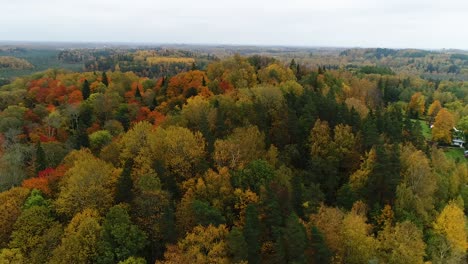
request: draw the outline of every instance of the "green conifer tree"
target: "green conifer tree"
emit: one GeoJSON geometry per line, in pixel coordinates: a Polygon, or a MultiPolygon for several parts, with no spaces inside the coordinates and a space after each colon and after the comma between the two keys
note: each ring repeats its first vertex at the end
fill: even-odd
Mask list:
{"type": "Polygon", "coordinates": [[[283,237],[285,242],[287,261],[289,263],[306,263],[305,252],[307,245],[307,237],[305,228],[299,221],[299,219],[296,214],[292,213],[287,219],[283,237]]]}
{"type": "Polygon", "coordinates": [[[82,92],[83,100],[84,100],[88,99],[91,93],[90,90],[90,86],[88,80],[85,79],[84,84],[83,82],[82,92]]]}
{"type": "Polygon", "coordinates": [[[109,81],[105,71],[103,71],[102,74],[102,83],[107,87],[109,85],[109,81]]]}
{"type": "Polygon", "coordinates": [[[233,227],[228,236],[227,240],[230,256],[231,254],[233,263],[238,263],[247,260],[248,254],[248,246],[243,234],[240,228],[236,227],[233,227]]]}
{"type": "Polygon", "coordinates": [[[141,100],[142,96],[140,91],[139,86],[136,87],[135,96],[134,94],[135,98],[135,99],[140,100],[141,100]]]}
{"type": "Polygon", "coordinates": [[[256,264],[260,262],[260,223],[258,217],[258,211],[255,205],[249,204],[246,208],[246,216],[244,229],[243,231],[245,240],[248,246],[247,248],[248,254],[248,263],[256,264]]]}
{"type": "Polygon", "coordinates": [[[310,245],[313,254],[309,255],[309,260],[308,258],[309,263],[318,264],[325,264],[330,263],[331,257],[332,255],[329,249],[326,244],[325,240],[322,234],[318,229],[316,226],[312,226],[311,230],[311,234],[310,245]]]}
{"type": "Polygon", "coordinates": [[[44,150],[42,147],[40,140],[37,144],[36,149],[36,173],[43,170],[47,168],[47,163],[44,150]]]}
{"type": "Polygon", "coordinates": [[[133,185],[133,181],[131,177],[131,173],[133,165],[133,161],[130,159],[125,162],[124,168],[119,178],[117,183],[117,187],[115,199],[116,199],[116,203],[128,203],[132,200],[133,196],[133,191],[132,193],[133,185]]]}

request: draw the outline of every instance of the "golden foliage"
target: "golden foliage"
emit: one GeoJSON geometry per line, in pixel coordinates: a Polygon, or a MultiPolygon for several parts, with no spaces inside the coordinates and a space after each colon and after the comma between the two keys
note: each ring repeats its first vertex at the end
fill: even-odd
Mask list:
{"type": "Polygon", "coordinates": [[[164,63],[181,63],[190,64],[195,62],[195,59],[193,58],[175,57],[147,57],[146,60],[150,65],[152,65],[164,63]]]}
{"type": "Polygon", "coordinates": [[[16,187],[4,192],[0,193],[0,247],[6,246],[10,238],[10,235],[13,229],[14,224],[21,213],[21,208],[24,202],[29,194],[29,190],[25,188],[20,187],[16,187]]]}
{"type": "Polygon", "coordinates": [[[425,96],[420,92],[416,92],[418,93],[413,94],[410,101],[408,105],[408,110],[418,114],[418,116],[422,116],[424,114],[425,108],[425,96]]]}
{"type": "Polygon", "coordinates": [[[453,250],[465,253],[468,245],[467,240],[466,219],[464,212],[454,201],[450,201],[445,207],[437,218],[433,225],[434,231],[438,234],[442,235],[446,238],[453,250]]]}
{"type": "Polygon", "coordinates": [[[442,108],[441,104],[439,100],[435,100],[430,106],[428,110],[428,115],[434,118],[442,108]]]}
{"type": "Polygon", "coordinates": [[[229,232],[225,225],[220,225],[217,227],[210,225],[208,227],[198,226],[194,228],[192,232],[188,233],[185,238],[178,242],[177,246],[170,246],[164,255],[164,261],[158,261],[155,263],[164,264],[189,263],[198,264],[216,263],[223,264],[231,263],[228,254],[228,248],[226,238],[229,232]]]}
{"type": "Polygon", "coordinates": [[[449,144],[451,143],[452,135],[451,131],[453,128],[455,124],[454,115],[444,108],[442,108],[438,113],[435,119],[435,122],[432,129],[432,139],[435,141],[439,141],[444,142],[449,144]]]}
{"type": "Polygon", "coordinates": [[[114,200],[115,185],[120,171],[113,168],[113,166],[95,157],[91,154],[86,154],[83,152],[80,158],[74,162],[72,167],[66,172],[64,177],[60,184],[60,193],[55,203],[58,211],[68,216],[72,216],[81,211],[87,208],[91,208],[97,210],[103,214],[107,209],[111,207],[114,200]]]}
{"type": "Polygon", "coordinates": [[[379,241],[379,248],[380,256],[384,263],[393,264],[405,264],[407,263],[422,264],[424,259],[426,246],[423,240],[423,234],[414,224],[408,221],[397,223],[395,227],[388,225],[380,232],[378,237],[379,241]]]}
{"type": "Polygon", "coordinates": [[[248,127],[238,128],[234,129],[233,133],[225,140],[219,139],[215,141],[214,159],[218,167],[227,167],[231,169],[241,169],[250,162],[263,156],[265,152],[264,134],[260,132],[256,126],[250,126],[248,127]]]}
{"type": "Polygon", "coordinates": [[[271,64],[265,68],[261,69],[258,73],[258,77],[262,83],[265,83],[275,85],[288,81],[295,81],[296,79],[294,72],[290,69],[275,63],[274,63],[272,64],[271,64]]]}
{"type": "Polygon", "coordinates": [[[372,170],[377,158],[376,152],[374,148],[372,148],[365,156],[363,161],[360,166],[360,169],[354,172],[350,177],[350,183],[351,187],[355,190],[359,190],[364,187],[367,183],[368,178],[372,170]]]}

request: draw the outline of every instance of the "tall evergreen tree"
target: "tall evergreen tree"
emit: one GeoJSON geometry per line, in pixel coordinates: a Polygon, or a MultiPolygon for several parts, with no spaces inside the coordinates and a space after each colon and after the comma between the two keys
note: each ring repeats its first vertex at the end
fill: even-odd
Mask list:
{"type": "Polygon", "coordinates": [[[102,74],[102,83],[107,87],[109,85],[109,81],[105,71],[103,71],[102,74]]]}
{"type": "Polygon", "coordinates": [[[370,173],[367,185],[368,197],[369,205],[374,206],[380,206],[381,209],[386,204],[393,204],[396,193],[396,188],[400,180],[400,150],[398,144],[394,144],[390,146],[386,146],[381,142],[375,145],[377,159],[372,172],[370,173]]]}
{"type": "Polygon", "coordinates": [[[301,75],[301,71],[300,64],[297,64],[296,69],[296,77],[298,80],[302,77],[301,75]]]}
{"type": "Polygon", "coordinates": [[[36,149],[36,173],[43,170],[47,168],[47,163],[44,150],[42,147],[40,140],[37,144],[36,149]]]}
{"type": "Polygon", "coordinates": [[[157,100],[156,96],[154,96],[152,101],[151,103],[150,110],[152,111],[159,105],[157,100]]]}
{"type": "Polygon", "coordinates": [[[147,243],[147,236],[143,231],[139,229],[137,225],[133,224],[126,208],[121,205],[116,205],[110,209],[105,218],[103,224],[102,235],[102,239],[99,244],[99,255],[97,258],[97,263],[117,263],[137,254],[144,248],[147,243]]]}
{"type": "Polygon", "coordinates": [[[135,98],[135,99],[140,100],[141,100],[142,96],[140,91],[139,86],[136,87],[135,96],[134,94],[135,98]]]}
{"type": "Polygon", "coordinates": [[[131,173],[133,165],[133,161],[132,159],[128,159],[125,163],[124,168],[118,180],[115,199],[116,199],[116,203],[128,203],[132,200],[133,196],[133,181],[131,177],[131,173]]]}
{"type": "Polygon", "coordinates": [[[291,194],[292,206],[294,210],[298,215],[299,217],[303,217],[304,216],[303,209],[303,195],[302,193],[303,189],[302,182],[301,178],[299,174],[295,174],[292,178],[291,180],[291,184],[292,192],[291,194]]]}
{"type": "Polygon", "coordinates": [[[289,65],[289,67],[293,72],[296,76],[297,73],[297,65],[295,61],[295,59],[292,59],[289,65]]]}
{"type": "Polygon", "coordinates": [[[327,246],[324,238],[322,234],[316,226],[312,226],[311,231],[310,247],[312,251],[312,254],[307,257],[309,257],[308,261],[310,262],[308,263],[319,264],[325,264],[330,263],[331,258],[332,254],[327,246]]]}
{"type": "Polygon", "coordinates": [[[250,203],[246,208],[245,224],[243,232],[245,240],[247,243],[248,259],[248,263],[256,264],[260,263],[260,225],[258,211],[256,206],[250,203]]]}
{"type": "Polygon", "coordinates": [[[362,129],[363,136],[362,143],[363,141],[363,146],[367,149],[369,149],[378,142],[379,136],[379,135],[375,118],[372,111],[371,111],[363,122],[362,129]]]}
{"type": "Polygon", "coordinates": [[[233,227],[228,236],[227,239],[228,246],[230,255],[231,255],[233,263],[239,263],[243,261],[247,260],[248,254],[248,246],[243,234],[241,230],[237,227],[233,227]]]}
{"type": "Polygon", "coordinates": [[[307,245],[307,237],[305,228],[299,221],[299,219],[295,213],[291,213],[289,217],[287,218],[283,236],[286,249],[287,263],[306,263],[305,252],[307,245]]]}
{"type": "Polygon", "coordinates": [[[90,146],[89,142],[89,138],[87,132],[86,134],[86,130],[79,130],[77,133],[76,137],[76,141],[75,148],[77,149],[81,149],[79,148],[84,147],[86,148],[90,146]]]}
{"type": "Polygon", "coordinates": [[[88,99],[91,93],[90,91],[90,87],[89,83],[87,79],[86,78],[83,84],[82,91],[83,100],[84,100],[88,99]]]}

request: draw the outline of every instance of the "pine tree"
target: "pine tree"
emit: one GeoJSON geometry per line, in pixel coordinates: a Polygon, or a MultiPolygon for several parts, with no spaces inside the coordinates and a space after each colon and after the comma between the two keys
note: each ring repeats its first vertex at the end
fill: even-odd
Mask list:
{"type": "Polygon", "coordinates": [[[382,141],[375,145],[377,159],[372,171],[368,179],[367,187],[369,204],[372,205],[377,205],[381,207],[386,204],[392,204],[394,201],[396,192],[396,188],[400,180],[400,150],[398,144],[394,144],[390,146],[385,146],[382,141]]]}
{"type": "Polygon", "coordinates": [[[377,84],[379,90],[383,93],[385,89],[384,84],[384,82],[382,78],[379,78],[378,82],[378,86],[377,84]]]}
{"type": "Polygon", "coordinates": [[[36,151],[36,173],[38,173],[38,172],[46,169],[47,165],[45,154],[44,150],[41,145],[41,144],[40,140],[37,144],[36,151]]]}
{"type": "Polygon", "coordinates": [[[202,78],[202,86],[206,86],[206,81],[204,75],[202,78]]]}
{"type": "Polygon", "coordinates": [[[109,85],[109,81],[105,71],[103,71],[102,76],[102,83],[107,87],[109,85]]]}
{"type": "Polygon", "coordinates": [[[283,235],[285,247],[286,247],[287,263],[306,263],[306,261],[304,253],[307,246],[307,239],[305,227],[299,222],[299,218],[292,212],[286,221],[286,226],[284,230],[284,235],[283,235]]]}
{"type": "Polygon", "coordinates": [[[82,92],[83,100],[85,100],[89,98],[91,92],[90,91],[90,86],[88,80],[85,79],[84,83],[83,84],[82,92]]]}
{"type": "Polygon", "coordinates": [[[78,149],[82,148],[80,147],[85,147],[85,148],[89,147],[89,139],[88,135],[85,130],[79,130],[77,135],[75,148],[78,149]]]}
{"type": "Polygon", "coordinates": [[[291,195],[292,205],[294,210],[300,217],[304,217],[303,208],[303,188],[301,179],[300,175],[297,174],[292,177],[291,182],[292,191],[291,195]]]}
{"type": "Polygon", "coordinates": [[[292,59],[289,65],[289,67],[293,72],[296,76],[297,73],[297,65],[295,61],[295,59],[292,59]]]}
{"type": "Polygon", "coordinates": [[[153,97],[153,98],[150,109],[153,111],[158,105],[159,105],[157,100],[156,97],[157,96],[153,97]]]}
{"type": "Polygon", "coordinates": [[[135,99],[140,100],[141,100],[142,96],[140,91],[139,86],[136,87],[135,96],[134,94],[135,98],[135,99]]]}
{"type": "Polygon", "coordinates": [[[310,246],[313,252],[314,253],[310,256],[309,257],[309,263],[320,264],[324,263],[322,264],[330,263],[330,259],[332,255],[329,249],[326,244],[325,240],[323,236],[316,226],[312,226],[311,231],[311,233],[310,246]]]}
{"type": "Polygon", "coordinates": [[[133,161],[134,160],[130,159],[125,162],[124,168],[118,180],[115,199],[116,199],[116,203],[124,203],[124,202],[128,203],[132,200],[133,196],[133,191],[132,193],[133,186],[133,182],[131,177],[131,173],[133,165],[133,161]]]}
{"type": "Polygon", "coordinates": [[[175,243],[177,240],[177,236],[175,220],[174,210],[171,205],[168,205],[164,207],[161,221],[160,221],[162,233],[163,235],[163,241],[167,243],[175,243]]]}
{"type": "Polygon", "coordinates": [[[228,236],[227,240],[230,256],[231,254],[233,263],[238,263],[247,260],[248,254],[248,246],[243,234],[240,228],[236,227],[233,227],[228,236]]]}
{"type": "Polygon", "coordinates": [[[247,242],[248,248],[247,246],[248,256],[248,263],[256,264],[260,262],[260,223],[258,217],[258,211],[255,205],[249,204],[246,208],[246,216],[244,230],[243,229],[245,241],[247,242]]]}
{"type": "Polygon", "coordinates": [[[293,70],[295,69],[297,65],[295,61],[295,59],[292,59],[289,66],[290,69],[293,70]]]}
{"type": "Polygon", "coordinates": [[[363,144],[366,149],[370,149],[373,145],[377,143],[379,136],[378,130],[377,128],[376,119],[374,116],[373,112],[371,111],[368,115],[366,119],[364,121],[362,126],[363,136],[363,144]]]}

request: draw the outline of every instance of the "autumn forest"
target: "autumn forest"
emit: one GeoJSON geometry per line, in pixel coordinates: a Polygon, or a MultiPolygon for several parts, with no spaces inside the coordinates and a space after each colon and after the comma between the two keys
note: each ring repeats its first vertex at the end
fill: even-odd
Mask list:
{"type": "Polygon", "coordinates": [[[6,45],[0,48],[0,264],[87,263],[118,264],[233,263],[347,263],[351,264],[374,263],[463,263],[467,262],[468,165],[464,148],[457,145],[467,139],[468,129],[468,53],[455,50],[436,51],[395,49],[319,49],[272,47],[228,47],[208,46],[36,48],[6,45]]]}

